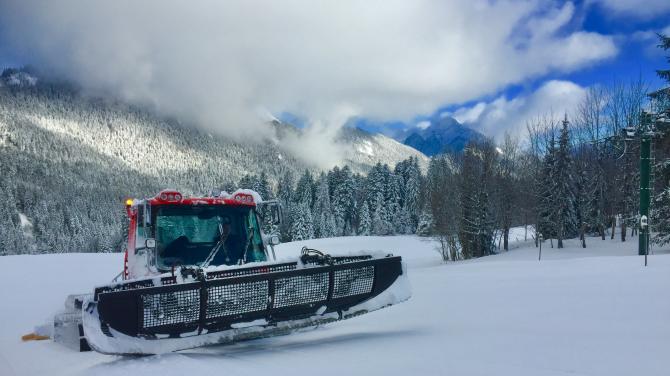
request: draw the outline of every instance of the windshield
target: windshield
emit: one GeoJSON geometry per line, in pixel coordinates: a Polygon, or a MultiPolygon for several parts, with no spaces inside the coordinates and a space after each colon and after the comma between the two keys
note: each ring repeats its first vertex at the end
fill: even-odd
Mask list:
{"type": "Polygon", "coordinates": [[[250,262],[266,261],[258,223],[254,211],[247,207],[207,206],[159,206],[155,211],[154,229],[157,246],[157,264],[159,268],[165,270],[178,265],[192,265],[203,266],[206,260],[210,259],[209,265],[233,265],[250,262]]]}

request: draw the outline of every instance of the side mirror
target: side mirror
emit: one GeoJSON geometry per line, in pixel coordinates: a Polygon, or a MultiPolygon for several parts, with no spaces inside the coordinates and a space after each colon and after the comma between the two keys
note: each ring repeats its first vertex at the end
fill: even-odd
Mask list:
{"type": "Polygon", "coordinates": [[[153,238],[148,238],[145,240],[145,244],[146,248],[148,248],[152,249],[156,247],[156,240],[153,238]]]}
{"type": "Polygon", "coordinates": [[[270,219],[270,224],[275,225],[281,225],[283,221],[283,212],[281,203],[277,200],[270,200],[268,201],[263,201],[260,205],[260,212],[262,219],[270,219]]]}
{"type": "Polygon", "coordinates": [[[279,236],[275,235],[272,235],[269,239],[269,244],[273,246],[280,244],[280,241],[279,236]]]}
{"type": "Polygon", "coordinates": [[[273,224],[275,225],[279,225],[283,222],[282,221],[281,205],[277,204],[276,205],[272,205],[270,208],[271,212],[271,219],[273,224]]]}

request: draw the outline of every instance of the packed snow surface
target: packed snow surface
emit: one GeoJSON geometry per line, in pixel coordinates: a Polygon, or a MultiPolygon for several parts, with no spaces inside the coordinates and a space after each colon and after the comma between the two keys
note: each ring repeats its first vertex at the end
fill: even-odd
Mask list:
{"type": "Polygon", "coordinates": [[[670,256],[666,250],[655,249],[646,268],[642,257],[636,255],[637,238],[628,241],[588,239],[586,250],[571,240],[565,249],[557,250],[544,242],[541,261],[537,260],[538,250],[516,233],[517,240],[509,252],[476,260],[444,264],[435,250],[437,243],[429,239],[410,236],[334,238],[284,244],[278,247],[279,258],[297,255],[303,244],[335,254],[374,250],[401,255],[407,263],[413,296],[408,302],[359,317],[291,335],[148,357],[107,356],[91,352],[78,353],[51,341],[21,342],[20,338],[61,308],[67,294],[88,292],[96,285],[104,284],[119,272],[122,262],[122,254],[71,254],[0,257],[0,300],[0,375],[180,375],[189,374],[262,375],[407,375],[667,375],[670,368],[670,256]]]}

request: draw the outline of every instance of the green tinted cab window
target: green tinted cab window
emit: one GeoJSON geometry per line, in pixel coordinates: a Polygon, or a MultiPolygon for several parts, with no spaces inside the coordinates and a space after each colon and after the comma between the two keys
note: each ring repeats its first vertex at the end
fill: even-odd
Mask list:
{"type": "Polygon", "coordinates": [[[261,238],[260,228],[254,211],[246,207],[173,205],[157,207],[155,211],[154,231],[157,244],[158,254],[157,261],[160,269],[168,269],[174,265],[192,265],[201,266],[213,250],[220,239],[225,238],[226,242],[222,250],[217,251],[214,261],[209,265],[234,264],[248,262],[267,261],[261,238]],[[228,223],[228,236],[222,236],[223,223],[228,223]],[[235,257],[225,257],[229,253],[235,257]],[[219,252],[225,253],[219,256],[219,252]]]}

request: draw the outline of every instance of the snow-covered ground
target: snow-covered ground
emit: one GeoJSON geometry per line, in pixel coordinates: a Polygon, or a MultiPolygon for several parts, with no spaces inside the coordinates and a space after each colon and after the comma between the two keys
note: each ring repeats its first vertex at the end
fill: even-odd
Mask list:
{"type": "Polygon", "coordinates": [[[19,338],[60,308],[68,293],[90,291],[92,286],[105,283],[118,272],[122,264],[121,254],[73,254],[0,257],[0,375],[183,375],[187,374],[264,375],[534,375],[667,375],[670,368],[670,256],[666,250],[654,250],[647,267],[643,267],[643,257],[636,256],[637,237],[628,241],[587,239],[588,249],[582,249],[571,239],[564,250],[551,249],[547,241],[543,246],[543,261],[537,262],[537,249],[523,239],[522,230],[515,233],[518,238],[508,253],[465,262],[442,264],[433,241],[412,236],[335,238],[284,244],[278,250],[280,257],[297,254],[303,243],[335,254],[360,250],[382,250],[401,255],[407,262],[414,295],[408,302],[360,317],[292,335],[150,357],[123,357],[75,352],[49,341],[23,343],[19,338]]]}

